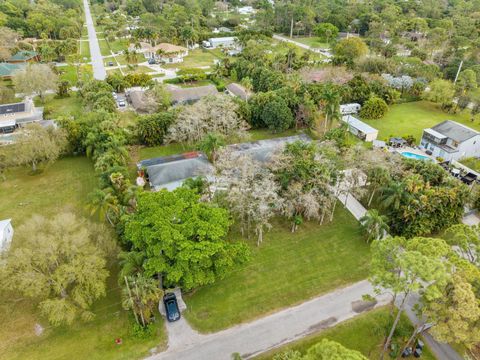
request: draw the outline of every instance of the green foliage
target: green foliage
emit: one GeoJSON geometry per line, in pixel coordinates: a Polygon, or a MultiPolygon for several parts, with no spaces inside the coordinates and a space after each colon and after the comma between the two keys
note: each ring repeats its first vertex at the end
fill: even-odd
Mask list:
{"type": "Polygon", "coordinates": [[[364,104],[360,112],[361,117],[368,119],[378,119],[383,117],[389,110],[388,106],[384,100],[378,97],[374,96],[367,100],[364,104]]]}
{"type": "Polygon", "coordinates": [[[335,47],[334,51],[336,56],[342,57],[348,59],[354,60],[355,59],[366,55],[368,51],[368,47],[362,39],[358,37],[348,37],[350,38],[345,38],[339,41],[335,47]]]}
{"type": "Polygon", "coordinates": [[[151,85],[153,81],[151,76],[149,74],[145,73],[130,73],[125,76],[125,80],[128,84],[131,87],[138,86],[143,87],[147,87],[151,85]]]}
{"type": "Polygon", "coordinates": [[[423,99],[427,100],[444,105],[450,103],[453,99],[455,93],[455,89],[453,83],[447,80],[439,79],[432,81],[429,85],[430,91],[424,91],[423,95],[423,99]]]}
{"type": "Polygon", "coordinates": [[[177,76],[180,81],[185,82],[192,82],[196,81],[205,80],[207,76],[204,70],[196,68],[184,68],[177,71],[177,76]]]}
{"type": "Polygon", "coordinates": [[[95,80],[91,80],[82,86],[78,93],[82,99],[84,105],[89,111],[96,110],[104,110],[108,112],[114,112],[116,108],[116,104],[113,98],[112,94],[113,90],[112,86],[107,83],[103,81],[95,80]]]}
{"type": "Polygon", "coordinates": [[[166,135],[168,128],[171,125],[175,118],[175,113],[171,112],[162,112],[149,115],[141,116],[138,120],[136,124],[136,131],[140,141],[143,144],[150,146],[160,145],[163,144],[165,135],[166,135]]]}
{"type": "Polygon", "coordinates": [[[294,125],[294,119],[286,101],[275,92],[271,91],[266,93],[260,93],[256,95],[250,100],[251,116],[251,124],[256,127],[266,127],[273,132],[280,132],[286,130],[294,125]]]}
{"type": "Polygon", "coordinates": [[[328,339],[323,339],[318,343],[310,347],[307,352],[303,357],[300,352],[291,350],[274,356],[273,360],[368,360],[360,352],[348,349],[339,343],[328,339]]]}
{"type": "Polygon", "coordinates": [[[317,25],[316,24],[315,30],[314,28],[315,33],[320,39],[322,41],[326,41],[324,42],[330,43],[331,40],[335,40],[338,36],[339,30],[336,26],[330,23],[321,23],[317,25]]]}
{"type": "Polygon", "coordinates": [[[221,278],[235,266],[246,261],[248,257],[248,249],[243,243],[230,243],[225,240],[231,222],[227,210],[204,203],[199,202],[199,195],[194,191],[183,187],[170,192],[165,190],[153,193],[141,193],[138,197],[137,212],[125,218],[125,237],[132,245],[134,249],[145,251],[147,258],[144,263],[145,274],[150,275],[160,274],[164,278],[164,283],[170,286],[178,285],[187,290],[200,286],[213,283],[216,279],[221,278]]]}
{"type": "Polygon", "coordinates": [[[134,337],[140,339],[145,340],[150,339],[154,337],[156,333],[156,328],[154,324],[148,324],[145,326],[143,326],[135,322],[132,326],[132,333],[134,337]]]}
{"type": "Polygon", "coordinates": [[[117,92],[123,92],[125,88],[129,86],[130,84],[122,74],[115,72],[114,73],[108,74],[107,78],[104,80],[117,92]]]}

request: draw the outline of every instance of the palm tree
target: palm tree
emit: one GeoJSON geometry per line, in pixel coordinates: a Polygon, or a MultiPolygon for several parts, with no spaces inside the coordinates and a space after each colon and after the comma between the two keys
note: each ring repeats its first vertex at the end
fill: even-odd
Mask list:
{"type": "Polygon", "coordinates": [[[222,135],[215,133],[208,133],[203,139],[199,145],[200,150],[201,150],[206,153],[212,162],[213,163],[215,163],[217,150],[221,147],[225,145],[225,141],[222,135]]]}
{"type": "Polygon", "coordinates": [[[129,252],[121,252],[118,257],[121,268],[119,275],[119,281],[123,282],[124,276],[135,276],[144,272],[143,264],[145,260],[145,255],[143,252],[135,251],[131,251],[129,252]]]}
{"type": "Polygon", "coordinates": [[[407,193],[403,183],[399,182],[393,182],[387,186],[383,188],[382,193],[383,193],[381,198],[382,204],[384,208],[389,209],[398,210],[402,202],[406,197],[407,193]]]}
{"type": "Polygon", "coordinates": [[[367,236],[367,242],[383,238],[386,234],[388,230],[388,226],[386,222],[387,221],[386,217],[382,215],[375,209],[371,209],[359,220],[363,229],[367,236]]]}
{"type": "Polygon", "coordinates": [[[114,196],[112,188],[108,188],[104,190],[96,189],[91,195],[91,200],[87,207],[89,210],[91,216],[97,214],[100,220],[104,221],[106,219],[114,227],[112,216],[118,215],[120,210],[119,208],[118,199],[114,196]]]}
{"type": "Polygon", "coordinates": [[[323,107],[323,111],[325,115],[325,131],[327,130],[327,126],[329,122],[338,121],[341,115],[340,110],[340,95],[338,91],[333,84],[329,84],[323,88],[323,92],[321,96],[321,102],[323,107]]]}

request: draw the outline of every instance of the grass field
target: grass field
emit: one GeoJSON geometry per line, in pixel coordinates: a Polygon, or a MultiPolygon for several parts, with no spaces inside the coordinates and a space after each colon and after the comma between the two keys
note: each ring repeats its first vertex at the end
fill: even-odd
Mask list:
{"type": "Polygon", "coordinates": [[[90,61],[90,52],[89,45],[88,41],[79,41],[79,49],[82,60],[87,62],[90,61]]]}
{"type": "Polygon", "coordinates": [[[326,43],[319,41],[321,40],[317,37],[311,36],[313,37],[294,37],[292,40],[296,41],[309,46],[316,48],[330,48],[330,45],[326,43]]]}
{"type": "MultiPolygon", "coordinates": [[[[105,39],[101,39],[103,40],[98,40],[99,45],[102,56],[106,56],[111,55],[110,49],[108,43],[105,39]]],[[[105,60],[107,60],[106,58],[105,60]]]]}
{"type": "Polygon", "coordinates": [[[35,104],[38,106],[43,106],[46,113],[45,117],[48,118],[54,119],[60,116],[81,114],[83,110],[81,100],[74,91],[70,93],[72,94],[68,97],[58,99],[52,94],[46,96],[44,103],[41,103],[38,97],[35,98],[35,104]]]}
{"type": "Polygon", "coordinates": [[[477,172],[480,172],[480,159],[472,157],[470,158],[466,158],[459,161],[462,164],[468,167],[477,172]]]}
{"type": "MultiPolygon", "coordinates": [[[[384,338],[385,329],[389,323],[389,309],[385,307],[376,309],[328,329],[314,334],[285,346],[257,357],[254,359],[261,360],[272,359],[275,354],[289,350],[296,350],[304,354],[310,347],[324,339],[336,341],[348,348],[360,351],[362,354],[370,359],[379,359],[379,351],[384,338]]],[[[405,333],[404,337],[398,336],[394,338],[394,342],[403,343],[405,335],[407,339],[413,329],[407,317],[402,316],[399,328],[405,333]]],[[[435,360],[435,358],[429,350],[425,349],[422,355],[422,359],[429,360],[435,360]]]]}
{"type": "MultiPolygon", "coordinates": [[[[101,359],[136,359],[148,354],[148,350],[158,344],[164,344],[166,335],[160,319],[157,337],[147,341],[137,340],[131,333],[132,316],[122,309],[120,291],[116,277],[117,269],[110,266],[110,275],[106,297],[96,302],[93,309],[97,319],[89,323],[77,322],[70,327],[50,328],[47,321],[38,315],[33,300],[21,300],[19,295],[0,293],[0,359],[11,360],[76,359],[80,360],[101,359]],[[39,323],[46,328],[44,334],[38,338],[34,334],[34,323],[39,323]],[[114,345],[115,338],[123,338],[123,345],[114,345]]],[[[62,159],[49,166],[41,174],[31,175],[28,168],[20,168],[7,171],[6,181],[0,182],[0,219],[11,218],[17,235],[19,230],[19,226],[34,214],[41,214],[48,217],[68,210],[82,216],[86,216],[85,206],[89,193],[98,185],[91,161],[84,157],[71,157],[62,159]]],[[[12,247],[21,245],[15,242],[15,235],[12,247]]]]}
{"type": "Polygon", "coordinates": [[[129,43],[130,42],[126,39],[116,39],[115,41],[111,42],[109,42],[110,49],[115,53],[128,49],[129,43]]]}
{"type": "MultiPolygon", "coordinates": [[[[191,325],[202,332],[212,332],[265,315],[273,311],[290,306],[331,290],[366,278],[368,273],[369,247],[362,238],[358,223],[340,203],[336,212],[334,221],[321,226],[315,222],[303,223],[295,234],[290,233],[290,225],[284,221],[274,223],[273,229],[267,233],[263,243],[257,248],[254,237],[247,241],[251,246],[253,260],[214,284],[200,288],[192,294],[186,294],[185,298],[188,308],[185,314],[191,325]]],[[[234,230],[230,236],[233,241],[243,241],[242,237],[234,230]]]]}
{"type": "Polygon", "coordinates": [[[161,67],[168,68],[180,68],[178,69],[187,68],[191,68],[207,66],[211,66],[214,64],[214,60],[219,60],[225,57],[221,52],[216,50],[195,49],[189,51],[189,55],[185,57],[183,63],[173,64],[166,64],[161,67]]]}
{"type": "MultiPolygon", "coordinates": [[[[60,74],[60,79],[63,80],[69,81],[72,86],[76,84],[78,80],[77,77],[77,71],[76,66],[72,65],[68,65],[64,66],[57,68],[60,74]]],[[[80,80],[85,81],[92,77],[92,65],[81,65],[79,70],[79,74],[80,80]]]]}
{"type": "Polygon", "coordinates": [[[392,135],[396,136],[413,135],[418,142],[420,139],[424,128],[429,128],[445,120],[453,120],[480,131],[480,122],[470,122],[470,117],[468,113],[450,114],[446,113],[441,110],[439,105],[425,101],[419,101],[393,105],[390,109],[386,116],[380,119],[372,120],[361,119],[375,128],[379,130],[378,139],[384,140],[392,135]]]}

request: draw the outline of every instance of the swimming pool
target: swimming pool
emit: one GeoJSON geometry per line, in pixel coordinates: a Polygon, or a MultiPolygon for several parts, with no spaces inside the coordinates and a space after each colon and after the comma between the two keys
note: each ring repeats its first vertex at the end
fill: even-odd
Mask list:
{"type": "Polygon", "coordinates": [[[407,158],[418,160],[426,161],[425,160],[431,161],[431,159],[429,157],[414,153],[408,152],[401,152],[401,155],[407,158]]]}

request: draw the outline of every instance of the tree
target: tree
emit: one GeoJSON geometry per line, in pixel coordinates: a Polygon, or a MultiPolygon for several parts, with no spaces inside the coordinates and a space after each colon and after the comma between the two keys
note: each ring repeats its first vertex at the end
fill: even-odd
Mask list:
{"type": "Polygon", "coordinates": [[[337,342],[327,339],[322,339],[320,342],[310,347],[307,351],[306,355],[302,356],[300,352],[291,350],[275,355],[273,359],[276,360],[367,360],[367,358],[357,351],[349,349],[337,342]]]}
{"type": "Polygon", "coordinates": [[[54,325],[70,324],[78,318],[85,320],[91,319],[94,315],[90,310],[92,303],[97,299],[105,295],[105,282],[108,276],[104,254],[97,244],[102,242],[103,230],[71,213],[61,213],[50,220],[36,214],[16,231],[16,241],[20,244],[8,253],[6,264],[1,270],[3,274],[1,283],[4,288],[18,291],[24,296],[38,300],[41,313],[54,325]]]}
{"type": "Polygon", "coordinates": [[[208,133],[213,132],[223,136],[228,139],[240,139],[245,138],[248,125],[237,115],[238,106],[231,97],[224,95],[212,97],[208,96],[201,99],[201,100],[190,106],[182,108],[173,124],[170,126],[167,137],[167,141],[194,143],[201,141],[208,133]]]}
{"type": "Polygon", "coordinates": [[[25,67],[14,72],[13,81],[16,93],[22,93],[26,95],[33,95],[38,94],[43,102],[45,93],[48,90],[56,91],[58,87],[58,76],[51,68],[51,67],[45,64],[29,64],[25,67]]]}
{"type": "Polygon", "coordinates": [[[401,237],[386,237],[388,238],[372,241],[372,258],[370,270],[370,280],[378,294],[389,290],[394,294],[392,305],[400,295],[400,303],[398,307],[398,311],[384,345],[381,357],[381,360],[389,347],[392,338],[406,304],[406,300],[410,294],[419,293],[424,298],[432,300],[442,298],[442,290],[448,282],[449,278],[448,256],[452,251],[444,240],[428,238],[414,238],[407,240],[401,237]]]}
{"type": "Polygon", "coordinates": [[[121,268],[119,275],[119,283],[124,284],[124,277],[130,277],[135,276],[144,272],[143,264],[146,258],[144,252],[134,251],[129,251],[127,252],[121,252],[118,257],[119,259],[119,264],[121,268]]]}
{"type": "Polygon", "coordinates": [[[132,276],[125,276],[125,286],[122,292],[123,300],[122,304],[124,308],[128,310],[130,309],[134,312],[137,323],[138,323],[145,327],[152,319],[154,312],[158,305],[159,301],[163,295],[163,291],[158,287],[158,283],[155,279],[147,277],[140,273],[132,276]],[[138,321],[138,316],[140,317],[140,321],[138,321]]]}
{"type": "Polygon", "coordinates": [[[453,99],[455,92],[455,88],[452,82],[445,80],[441,79],[437,79],[432,81],[429,86],[429,91],[425,90],[422,97],[426,100],[441,104],[443,106],[451,102],[453,99]]]}
{"type": "Polygon", "coordinates": [[[205,153],[214,164],[217,158],[217,153],[220,148],[225,145],[225,140],[223,136],[219,134],[215,133],[208,133],[201,141],[199,144],[199,149],[205,153]]]}
{"type": "Polygon", "coordinates": [[[148,146],[163,145],[165,137],[171,124],[174,122],[175,116],[174,112],[161,112],[153,114],[141,116],[138,120],[136,125],[137,129],[136,130],[139,138],[142,143],[148,146]]]}
{"type": "Polygon", "coordinates": [[[13,52],[17,46],[17,43],[20,38],[20,34],[13,30],[9,27],[4,27],[0,25],[0,60],[4,61],[10,58],[13,54],[13,52]]]}
{"type": "Polygon", "coordinates": [[[456,87],[461,94],[464,94],[477,88],[477,75],[474,71],[470,69],[466,69],[460,73],[456,84],[456,87]]]}
{"type": "Polygon", "coordinates": [[[38,124],[34,123],[26,126],[23,129],[19,134],[14,145],[15,149],[12,160],[14,165],[20,165],[31,164],[33,172],[37,171],[37,165],[42,162],[52,162],[56,160],[64,150],[66,147],[66,135],[64,129],[56,129],[51,126],[46,128],[38,124]]]}
{"type": "Polygon", "coordinates": [[[120,212],[118,200],[113,193],[113,189],[107,188],[103,190],[99,189],[94,190],[94,192],[90,194],[90,201],[87,207],[90,211],[91,216],[97,214],[99,219],[102,221],[108,220],[110,225],[114,226],[114,219],[118,217],[120,212]]]}
{"type": "Polygon", "coordinates": [[[231,223],[227,210],[205,203],[199,202],[200,195],[194,190],[183,188],[179,188],[171,192],[164,190],[157,192],[139,193],[137,201],[137,211],[125,218],[125,239],[130,242],[134,250],[145,252],[146,259],[143,265],[146,276],[159,275],[167,286],[181,286],[184,290],[189,290],[199,286],[213,283],[216,279],[221,278],[234,267],[248,259],[248,249],[244,243],[229,243],[225,239],[231,223]]]}
{"type": "Polygon", "coordinates": [[[335,47],[334,51],[336,56],[340,56],[353,61],[353,60],[366,55],[368,51],[368,47],[362,39],[358,37],[348,37],[350,38],[345,38],[339,41],[335,47]]]}
{"type": "Polygon", "coordinates": [[[457,251],[459,251],[462,257],[466,259],[471,263],[475,265],[480,265],[480,225],[470,226],[463,224],[457,224],[452,226],[446,230],[444,238],[449,244],[456,247],[457,251]]]}
{"type": "Polygon", "coordinates": [[[275,91],[269,91],[265,93],[259,93],[252,97],[249,104],[252,112],[251,121],[252,126],[259,127],[266,127],[273,132],[281,132],[293,126],[295,122],[291,111],[286,100],[275,91]]]}
{"type": "Polygon", "coordinates": [[[322,40],[320,41],[324,41],[328,44],[329,44],[331,39],[336,39],[338,35],[339,31],[339,29],[334,25],[330,23],[321,23],[316,26],[314,30],[316,35],[322,40]]]}
{"type": "Polygon", "coordinates": [[[15,94],[13,90],[3,85],[0,85],[0,104],[5,104],[14,102],[15,98],[15,94]]]}
{"type": "Polygon", "coordinates": [[[386,222],[387,221],[386,217],[382,215],[376,209],[372,209],[367,211],[367,213],[360,219],[360,223],[363,229],[366,234],[368,242],[379,239],[383,238],[386,234],[388,230],[388,226],[386,222]]]}
{"type": "Polygon", "coordinates": [[[328,124],[340,120],[341,115],[340,110],[340,94],[336,86],[332,85],[333,84],[329,84],[324,87],[321,96],[321,104],[323,111],[325,115],[325,123],[324,130],[326,131],[328,124]]]}
{"type": "Polygon", "coordinates": [[[364,104],[360,112],[361,117],[369,119],[378,119],[383,117],[389,110],[388,106],[384,100],[378,97],[374,96],[368,99],[364,104]]]}
{"type": "Polygon", "coordinates": [[[229,206],[230,211],[233,213],[239,223],[242,234],[246,233],[248,236],[251,229],[253,228],[257,236],[257,247],[262,243],[265,229],[270,229],[271,225],[270,221],[278,210],[282,208],[282,200],[278,195],[279,188],[275,181],[273,174],[248,155],[240,155],[226,151],[223,151],[216,165],[217,176],[215,181],[218,189],[225,189],[225,198],[229,206]]]}

